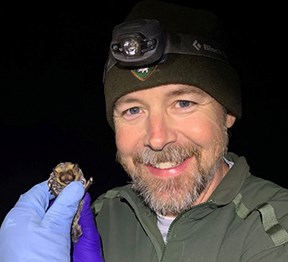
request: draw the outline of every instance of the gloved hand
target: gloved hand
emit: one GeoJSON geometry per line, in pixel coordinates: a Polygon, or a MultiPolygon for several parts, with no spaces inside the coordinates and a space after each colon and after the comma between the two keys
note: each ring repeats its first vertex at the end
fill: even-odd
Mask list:
{"type": "Polygon", "coordinates": [[[80,215],[79,224],[82,230],[82,234],[79,239],[77,243],[74,243],[73,250],[73,262],[104,262],[103,255],[102,257],[102,252],[99,234],[95,224],[94,216],[90,207],[91,202],[91,198],[89,193],[87,192],[84,197],[84,201],[80,215]]]}
{"type": "Polygon", "coordinates": [[[0,231],[0,262],[26,262],[30,261],[37,262],[70,262],[71,237],[70,233],[72,221],[78,207],[78,205],[84,194],[84,188],[81,182],[73,182],[63,189],[51,207],[47,210],[50,201],[53,197],[48,190],[47,180],[36,185],[20,197],[18,201],[6,216],[2,224],[0,231]]]}

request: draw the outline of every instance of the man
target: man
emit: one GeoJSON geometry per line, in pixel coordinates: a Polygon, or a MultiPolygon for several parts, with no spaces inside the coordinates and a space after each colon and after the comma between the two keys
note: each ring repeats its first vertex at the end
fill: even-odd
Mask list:
{"type": "MultiPolygon", "coordinates": [[[[86,201],[87,216],[82,214],[83,238],[74,247],[74,261],[81,261],[81,254],[90,254],[91,261],[101,261],[100,247],[105,261],[138,261],[210,261],[288,261],[288,190],[273,183],[251,175],[246,159],[228,151],[228,131],[241,116],[240,80],[227,55],[229,43],[219,20],[209,12],[153,1],[146,1],[137,3],[123,24],[115,26],[104,76],[104,85],[107,119],[115,134],[118,160],[131,178],[131,183],[111,190],[99,197],[92,205],[101,241],[86,237],[91,228],[94,236],[98,236],[86,201]],[[85,224],[90,224],[87,231],[85,224]]],[[[71,223],[75,207],[84,194],[83,190],[74,198],[67,200],[70,191],[80,192],[76,181],[65,188],[46,213],[49,200],[37,201],[37,209],[20,200],[22,209],[13,209],[4,222],[0,234],[0,250],[3,258],[9,261],[9,254],[3,250],[5,246],[11,248],[13,234],[9,229],[18,218],[28,210],[38,210],[38,219],[46,221],[47,213],[55,225],[60,223],[66,226],[65,232],[57,233],[56,226],[46,228],[36,227],[34,238],[44,243],[46,234],[53,239],[58,233],[64,244],[47,241],[62,257],[62,261],[69,261],[69,239],[67,227],[71,223]],[[70,216],[66,219],[59,215],[53,215],[53,209],[60,213],[64,208],[70,216]]],[[[48,186],[44,183],[24,194],[33,202],[41,192],[47,199],[48,186]]],[[[42,253],[42,261],[58,261],[42,253]]],[[[29,258],[34,258],[32,250],[28,248],[29,258]]],[[[33,220],[35,215],[29,214],[27,221],[33,220]]],[[[21,228],[28,235],[27,225],[21,228]]],[[[21,242],[16,237],[17,245],[21,247],[21,242]]],[[[28,240],[33,242],[31,237],[24,235],[28,240]]]]}

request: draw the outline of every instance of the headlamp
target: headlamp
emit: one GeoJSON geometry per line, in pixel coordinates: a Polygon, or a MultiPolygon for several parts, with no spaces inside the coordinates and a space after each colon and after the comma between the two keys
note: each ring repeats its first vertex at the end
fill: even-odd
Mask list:
{"type": "Polygon", "coordinates": [[[162,57],[164,51],[165,45],[165,33],[161,30],[159,22],[155,20],[141,20],[139,21],[123,23],[115,27],[112,34],[111,52],[116,61],[121,65],[128,66],[139,67],[156,62],[162,57]]]}
{"type": "Polygon", "coordinates": [[[199,37],[186,34],[177,33],[164,31],[157,20],[151,19],[142,19],[144,20],[131,21],[120,24],[114,27],[112,34],[112,38],[109,55],[104,74],[110,70],[113,66],[117,64],[122,67],[133,68],[142,68],[157,64],[164,62],[167,54],[178,54],[203,56],[223,61],[228,62],[226,54],[218,44],[210,40],[199,37]]]}

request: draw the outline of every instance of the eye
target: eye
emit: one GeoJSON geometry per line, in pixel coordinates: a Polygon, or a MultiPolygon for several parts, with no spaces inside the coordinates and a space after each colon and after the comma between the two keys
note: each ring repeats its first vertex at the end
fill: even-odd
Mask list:
{"type": "Polygon", "coordinates": [[[140,112],[140,108],[138,107],[134,107],[130,108],[124,111],[123,114],[124,115],[133,115],[141,113],[140,112]]]}
{"type": "Polygon", "coordinates": [[[181,100],[177,101],[177,106],[181,107],[182,108],[187,108],[191,107],[194,103],[190,101],[186,100],[181,100]]]}

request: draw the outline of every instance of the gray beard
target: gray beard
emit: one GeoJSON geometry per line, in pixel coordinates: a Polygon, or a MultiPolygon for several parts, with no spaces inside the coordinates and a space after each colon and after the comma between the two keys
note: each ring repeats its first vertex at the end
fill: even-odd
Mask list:
{"type": "Polygon", "coordinates": [[[153,210],[157,213],[164,215],[173,215],[175,216],[191,208],[204,190],[205,190],[210,183],[213,178],[215,174],[214,169],[218,169],[215,165],[212,169],[204,173],[204,172],[200,170],[187,178],[180,175],[179,177],[173,178],[163,182],[163,181],[152,179],[151,183],[148,182],[140,177],[132,177],[132,187],[143,199],[146,204],[153,210]],[[165,194],[165,198],[158,197],[165,194]]]}
{"type": "Polygon", "coordinates": [[[131,178],[132,189],[135,190],[148,206],[156,213],[164,215],[177,215],[191,208],[200,195],[207,187],[214,177],[217,170],[222,163],[225,150],[218,155],[213,164],[213,165],[205,169],[201,167],[201,162],[200,151],[193,147],[185,148],[178,146],[170,146],[170,148],[164,150],[166,151],[157,152],[147,149],[142,152],[137,153],[133,159],[136,169],[131,170],[117,152],[117,159],[131,178]],[[141,169],[139,164],[144,164],[170,161],[173,162],[180,162],[192,156],[196,157],[198,165],[192,173],[178,176],[168,179],[162,179],[149,175],[141,173],[141,169]]]}

